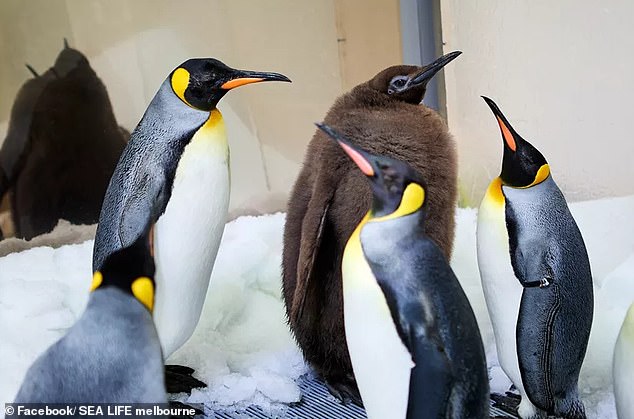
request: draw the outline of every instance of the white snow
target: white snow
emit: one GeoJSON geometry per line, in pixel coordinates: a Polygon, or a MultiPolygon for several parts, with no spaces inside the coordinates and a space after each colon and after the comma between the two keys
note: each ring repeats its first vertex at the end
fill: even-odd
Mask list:
{"type": "MultiPolygon", "coordinates": [[[[201,320],[195,333],[188,343],[167,361],[196,368],[195,376],[209,384],[207,389],[194,391],[187,401],[211,403],[214,408],[239,409],[255,403],[270,412],[299,399],[300,393],[295,380],[308,370],[287,328],[281,294],[280,270],[284,214],[255,217],[242,217],[227,224],[215,267],[201,320]]],[[[92,241],[56,248],[40,247],[0,257],[0,403],[12,400],[30,363],[71,326],[86,304],[90,279],[92,241]]],[[[634,196],[572,204],[571,208],[583,234],[590,256],[595,282],[595,321],[580,382],[580,389],[590,417],[613,418],[615,413],[611,384],[611,364],[613,347],[627,308],[634,297],[634,196]]],[[[480,284],[475,251],[476,209],[458,209],[455,247],[452,265],[472,304],[480,326],[489,362],[492,391],[503,393],[511,384],[498,365],[493,336],[480,284]]]]}

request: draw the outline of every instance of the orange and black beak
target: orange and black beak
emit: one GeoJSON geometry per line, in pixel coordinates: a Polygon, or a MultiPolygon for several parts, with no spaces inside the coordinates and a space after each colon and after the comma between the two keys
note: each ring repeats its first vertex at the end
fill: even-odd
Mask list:
{"type": "Polygon", "coordinates": [[[235,70],[231,75],[229,80],[225,81],[220,87],[224,90],[230,90],[244,85],[268,81],[273,81],[292,82],[289,78],[281,74],[272,72],[260,72],[240,70],[235,70]]]}
{"type": "Polygon", "coordinates": [[[516,138],[519,136],[510,124],[497,105],[494,101],[487,97],[483,96],[482,97],[485,101],[492,111],[499,125],[504,142],[506,148],[513,152],[517,152],[517,142],[516,138]]]}
{"type": "Polygon", "coordinates": [[[316,123],[316,126],[327,134],[331,138],[337,142],[344,151],[366,176],[370,177],[374,177],[376,173],[371,161],[374,160],[370,154],[362,150],[351,145],[343,135],[326,124],[320,123],[316,123]]]}

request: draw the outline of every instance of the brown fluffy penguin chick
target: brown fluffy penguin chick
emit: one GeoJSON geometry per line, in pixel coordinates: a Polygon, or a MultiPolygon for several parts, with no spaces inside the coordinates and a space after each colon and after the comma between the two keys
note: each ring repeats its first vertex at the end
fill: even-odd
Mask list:
{"type": "Polygon", "coordinates": [[[52,230],[61,218],[75,224],[92,224],[97,222],[105,192],[119,157],[129,137],[128,133],[117,125],[109,98],[105,87],[83,54],[65,44],[53,67],[40,76],[29,67],[35,77],[27,82],[18,93],[12,109],[8,133],[0,151],[0,197],[10,190],[13,223],[17,237],[29,239],[52,230]]]}
{"type": "MultiPolygon", "coordinates": [[[[360,401],[346,344],[344,328],[341,265],[343,249],[349,237],[371,205],[372,195],[367,181],[359,170],[323,132],[317,130],[308,147],[303,166],[290,197],[284,233],[283,268],[283,291],[290,326],[306,359],[326,382],[332,394],[342,400],[360,401]]],[[[454,142],[442,117],[435,111],[421,104],[428,80],[441,68],[461,53],[453,52],[424,67],[400,65],[385,69],[370,80],[357,86],[336,100],[324,119],[325,123],[334,127],[358,146],[372,153],[406,161],[427,180],[428,213],[426,234],[437,243],[449,260],[451,256],[455,223],[454,219],[457,194],[457,156],[454,142]]]]}

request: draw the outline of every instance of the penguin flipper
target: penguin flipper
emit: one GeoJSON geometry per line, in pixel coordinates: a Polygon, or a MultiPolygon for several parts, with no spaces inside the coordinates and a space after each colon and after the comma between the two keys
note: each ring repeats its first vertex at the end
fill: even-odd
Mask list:
{"type": "MultiPolygon", "coordinates": [[[[452,384],[455,380],[453,370],[447,354],[438,335],[432,331],[424,336],[412,336],[413,346],[411,350],[415,364],[410,377],[409,397],[407,413],[407,418],[438,417],[445,417],[447,413],[455,410],[448,406],[452,400],[452,384]],[[431,387],[428,383],[434,383],[431,387]]],[[[454,411],[455,416],[451,415],[446,417],[465,417],[454,411]]]]}
{"type": "MultiPolygon", "coordinates": [[[[296,302],[293,312],[297,321],[302,318],[308,290],[308,286],[312,278],[314,271],[315,260],[320,247],[326,220],[331,203],[331,198],[325,202],[321,210],[319,222],[316,228],[312,228],[306,221],[302,227],[302,238],[300,246],[299,261],[297,269],[297,283],[303,283],[303,286],[296,286],[293,301],[296,302]]],[[[314,219],[307,214],[304,220],[309,220],[314,219]]],[[[319,211],[312,207],[307,211],[319,211]]]]}
{"type": "Polygon", "coordinates": [[[142,227],[156,223],[159,217],[165,210],[169,197],[165,190],[165,184],[164,177],[158,174],[144,173],[139,176],[143,178],[143,181],[138,183],[144,185],[144,189],[133,194],[125,201],[118,228],[118,235],[121,243],[124,247],[134,242],[143,232],[142,227]]]}
{"type": "MultiPolygon", "coordinates": [[[[537,287],[541,288],[549,286],[554,278],[554,256],[550,246],[550,242],[546,237],[542,237],[535,232],[531,235],[523,235],[529,238],[520,241],[518,228],[515,223],[507,223],[507,227],[509,235],[509,248],[512,267],[516,277],[524,288],[533,288],[537,287]]],[[[512,205],[507,205],[507,217],[514,217],[512,205]]]]}

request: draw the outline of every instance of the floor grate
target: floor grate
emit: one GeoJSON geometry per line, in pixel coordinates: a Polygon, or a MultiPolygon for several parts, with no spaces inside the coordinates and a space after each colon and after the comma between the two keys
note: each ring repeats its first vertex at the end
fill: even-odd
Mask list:
{"type": "MultiPolygon", "coordinates": [[[[367,418],[363,409],[351,403],[343,405],[336,400],[328,391],[322,382],[314,378],[303,378],[300,383],[300,387],[302,394],[302,401],[295,405],[288,407],[285,412],[279,415],[267,415],[258,407],[252,406],[239,413],[234,412],[228,413],[216,412],[209,417],[219,419],[243,419],[248,418],[269,419],[273,418],[288,419],[360,419],[367,418]]],[[[517,416],[511,415],[493,406],[492,400],[490,414],[492,418],[517,418],[517,416]]]]}

